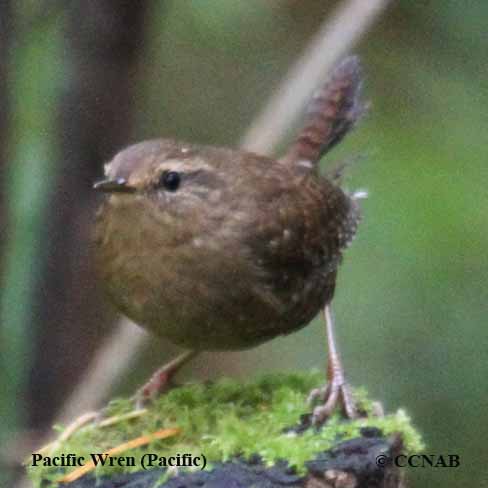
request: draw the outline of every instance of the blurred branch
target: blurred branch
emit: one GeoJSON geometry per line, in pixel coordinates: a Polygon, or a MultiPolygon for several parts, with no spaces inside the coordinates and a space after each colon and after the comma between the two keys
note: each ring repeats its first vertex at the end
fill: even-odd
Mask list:
{"type": "Polygon", "coordinates": [[[64,404],[56,422],[64,425],[71,422],[79,413],[91,410],[103,401],[115,382],[136,358],[138,352],[144,344],[148,342],[147,332],[124,318],[121,318],[115,329],[104,339],[89,367],[85,372],[82,380],[75,390],[64,404]]]}
{"type": "MultiPolygon", "coordinates": [[[[390,0],[349,0],[335,13],[330,21],[326,21],[313,39],[261,114],[252,125],[243,139],[242,146],[250,150],[263,153],[270,153],[279,141],[283,139],[286,132],[313,91],[324,79],[333,64],[358,41],[361,36],[386,7],[390,0]]],[[[97,351],[94,365],[84,377],[73,394],[64,405],[58,417],[64,421],[81,412],[80,405],[85,409],[94,409],[107,393],[109,389],[125,371],[147,341],[137,333],[135,326],[131,332],[128,319],[122,318],[111,338],[97,351]],[[110,371],[99,371],[103,364],[112,364],[110,371]]]]}

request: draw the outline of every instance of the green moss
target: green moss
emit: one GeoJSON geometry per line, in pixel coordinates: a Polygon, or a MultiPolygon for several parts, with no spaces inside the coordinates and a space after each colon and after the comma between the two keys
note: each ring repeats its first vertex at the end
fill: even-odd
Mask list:
{"type": "MultiPolygon", "coordinates": [[[[180,387],[157,399],[143,417],[123,421],[108,427],[89,426],[79,431],[51,455],[71,453],[90,459],[90,453],[101,453],[128,440],[169,427],[180,427],[183,431],[175,437],[156,441],[144,447],[120,454],[134,456],[138,461],[146,451],[161,456],[170,456],[179,453],[204,454],[208,463],[228,460],[241,453],[245,458],[257,453],[269,466],[279,459],[285,459],[303,473],[305,462],[314,458],[317,453],[331,448],[336,442],[360,436],[360,427],[374,426],[382,430],[385,435],[397,432],[402,434],[407,452],[420,452],[423,448],[421,438],[412,426],[408,417],[402,410],[384,417],[345,421],[337,415],[332,417],[318,433],[310,429],[300,435],[284,433],[284,429],[298,424],[300,416],[307,411],[306,398],[310,390],[323,382],[323,376],[318,373],[267,376],[248,384],[242,384],[226,378],[209,385],[196,384],[180,387]]],[[[64,469],[37,466],[27,468],[35,486],[40,486],[40,480],[57,480],[64,472],[73,471],[73,467],[64,469]]],[[[118,399],[111,402],[108,409],[108,415],[124,414],[132,410],[133,406],[130,400],[118,399]]],[[[127,468],[99,466],[95,475],[141,470],[141,466],[136,461],[136,466],[127,468]]],[[[372,406],[364,391],[358,390],[355,395],[363,408],[370,413],[372,406]]]]}

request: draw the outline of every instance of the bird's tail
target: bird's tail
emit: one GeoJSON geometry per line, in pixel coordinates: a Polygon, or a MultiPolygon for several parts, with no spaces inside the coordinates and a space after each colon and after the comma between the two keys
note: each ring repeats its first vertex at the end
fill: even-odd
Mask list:
{"type": "Polygon", "coordinates": [[[343,60],[333,71],[329,79],[315,94],[309,104],[302,130],[296,139],[282,159],[286,164],[294,164],[310,169],[314,168],[320,159],[351,130],[367,109],[366,105],[361,99],[362,71],[360,62],[358,57],[352,56],[343,60]]]}

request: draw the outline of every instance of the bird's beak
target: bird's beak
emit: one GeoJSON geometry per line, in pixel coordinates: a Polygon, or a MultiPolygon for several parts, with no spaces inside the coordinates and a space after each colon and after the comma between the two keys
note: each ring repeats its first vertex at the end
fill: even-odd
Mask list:
{"type": "Polygon", "coordinates": [[[129,185],[125,179],[121,178],[115,179],[107,179],[96,182],[93,186],[95,190],[108,193],[115,193],[113,192],[122,193],[132,193],[136,191],[135,187],[129,185]]]}

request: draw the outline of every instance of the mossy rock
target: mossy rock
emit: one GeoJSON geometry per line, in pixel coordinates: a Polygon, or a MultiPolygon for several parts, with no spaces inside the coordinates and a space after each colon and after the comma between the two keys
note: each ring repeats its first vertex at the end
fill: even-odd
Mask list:
{"type": "MultiPolygon", "coordinates": [[[[95,471],[71,486],[102,486],[99,481],[142,471],[141,458],[148,453],[167,458],[179,454],[187,453],[193,456],[205,455],[207,479],[208,475],[231,465],[279,470],[292,477],[298,483],[313,471],[314,462],[330,459],[332,451],[364,438],[376,452],[392,449],[406,453],[419,453],[423,448],[421,438],[411,424],[407,415],[401,410],[381,418],[371,417],[348,421],[335,414],[321,430],[299,428],[307,411],[306,398],[311,389],[321,385],[324,376],[315,373],[269,375],[250,383],[242,384],[234,380],[222,379],[214,383],[186,385],[173,389],[153,402],[144,415],[105,427],[94,424],[81,429],[49,455],[54,456],[71,453],[90,461],[92,453],[103,453],[132,439],[164,429],[176,427],[180,429],[179,434],[119,454],[135,459],[134,466],[98,466],[95,471]],[[371,444],[373,438],[384,443],[383,447],[371,444]]],[[[72,467],[33,466],[28,459],[28,473],[35,487],[54,487],[71,485],[56,483],[63,475],[76,469],[72,467]]],[[[151,484],[111,484],[106,486],[164,486],[168,479],[178,473],[171,469],[160,468],[152,473],[151,484]]],[[[124,415],[133,409],[132,401],[118,398],[110,403],[106,415],[124,415]]],[[[364,391],[356,390],[355,396],[363,411],[372,413],[372,404],[364,391]]],[[[207,486],[201,479],[197,484],[187,486],[207,486]]],[[[290,482],[285,486],[306,486],[290,482]]],[[[208,486],[227,486],[214,483],[208,486]]],[[[252,481],[252,486],[260,486],[252,481]]],[[[182,475],[181,467],[178,478],[182,475]]]]}

